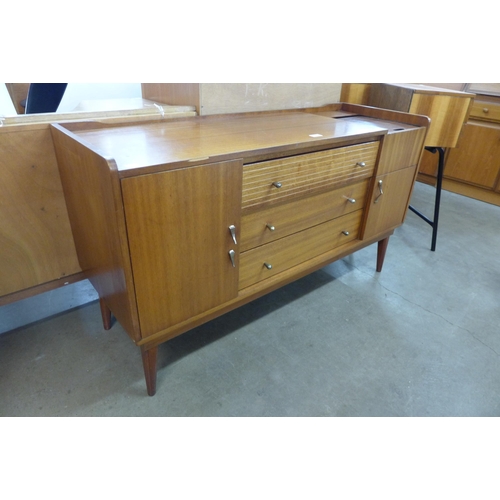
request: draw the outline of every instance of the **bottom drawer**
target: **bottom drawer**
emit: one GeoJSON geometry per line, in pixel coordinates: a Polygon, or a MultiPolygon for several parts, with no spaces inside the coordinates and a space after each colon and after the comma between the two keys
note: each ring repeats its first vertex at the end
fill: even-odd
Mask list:
{"type": "Polygon", "coordinates": [[[318,225],[253,249],[240,253],[239,289],[242,289],[322,254],[351,241],[357,239],[363,211],[359,210],[349,214],[318,225]]]}

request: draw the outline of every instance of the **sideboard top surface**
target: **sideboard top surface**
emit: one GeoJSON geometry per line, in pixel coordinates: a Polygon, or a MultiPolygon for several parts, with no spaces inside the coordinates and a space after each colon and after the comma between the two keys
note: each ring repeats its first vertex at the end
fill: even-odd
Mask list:
{"type": "Polygon", "coordinates": [[[376,137],[385,135],[388,131],[385,125],[366,120],[345,119],[305,112],[275,113],[265,113],[196,117],[171,121],[103,128],[94,128],[72,131],[76,137],[104,157],[114,159],[119,172],[126,172],[143,167],[169,164],[178,165],[184,163],[233,156],[242,157],[284,150],[291,151],[295,147],[322,147],[352,140],[371,140],[376,137]]]}

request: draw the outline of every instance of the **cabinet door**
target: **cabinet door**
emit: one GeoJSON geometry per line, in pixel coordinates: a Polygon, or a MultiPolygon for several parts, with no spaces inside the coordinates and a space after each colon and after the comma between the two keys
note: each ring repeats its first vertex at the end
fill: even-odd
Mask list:
{"type": "Polygon", "coordinates": [[[491,189],[495,186],[496,181],[500,168],[500,126],[494,125],[485,125],[477,123],[468,123],[464,127],[461,137],[456,148],[451,149],[447,159],[444,173],[445,177],[462,181],[491,189]]]}
{"type": "Polygon", "coordinates": [[[241,212],[242,161],[229,161],[123,179],[122,187],[135,289],[142,337],[153,334],[206,311],[235,297],[238,289],[239,237],[239,224],[241,212]],[[231,234],[230,226],[235,226],[235,243],[231,234]],[[234,251],[234,267],[230,256],[229,251],[234,251]]]}
{"type": "Polygon", "coordinates": [[[368,209],[367,219],[363,236],[364,239],[370,238],[395,228],[403,223],[407,211],[413,183],[416,172],[416,166],[412,166],[395,172],[377,177],[375,181],[374,187],[368,209]]]}

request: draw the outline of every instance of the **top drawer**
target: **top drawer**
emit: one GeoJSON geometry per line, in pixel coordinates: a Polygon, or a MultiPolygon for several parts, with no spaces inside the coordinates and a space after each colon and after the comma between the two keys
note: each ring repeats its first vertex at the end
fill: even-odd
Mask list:
{"type": "Polygon", "coordinates": [[[309,192],[329,188],[364,179],[372,175],[376,163],[379,141],[367,143],[268,161],[245,165],[243,169],[243,188],[242,205],[243,209],[280,201],[309,192]]]}
{"type": "Polygon", "coordinates": [[[474,101],[470,114],[470,119],[478,119],[483,120],[500,122],[500,104],[497,104],[488,102],[474,101]]]}

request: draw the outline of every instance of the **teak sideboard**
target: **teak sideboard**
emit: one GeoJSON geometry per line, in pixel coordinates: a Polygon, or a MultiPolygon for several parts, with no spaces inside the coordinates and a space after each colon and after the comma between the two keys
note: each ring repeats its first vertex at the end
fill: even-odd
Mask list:
{"type": "Polygon", "coordinates": [[[91,123],[52,124],[52,133],[73,235],[81,267],[99,294],[104,328],[111,328],[111,313],[141,349],[148,395],[156,394],[156,354],[159,344],[371,244],[378,243],[376,271],[381,271],[390,235],[404,221],[430,121],[427,117],[354,105],[334,104],[321,108],[187,118],[163,122],[105,126],[91,123]]]}

